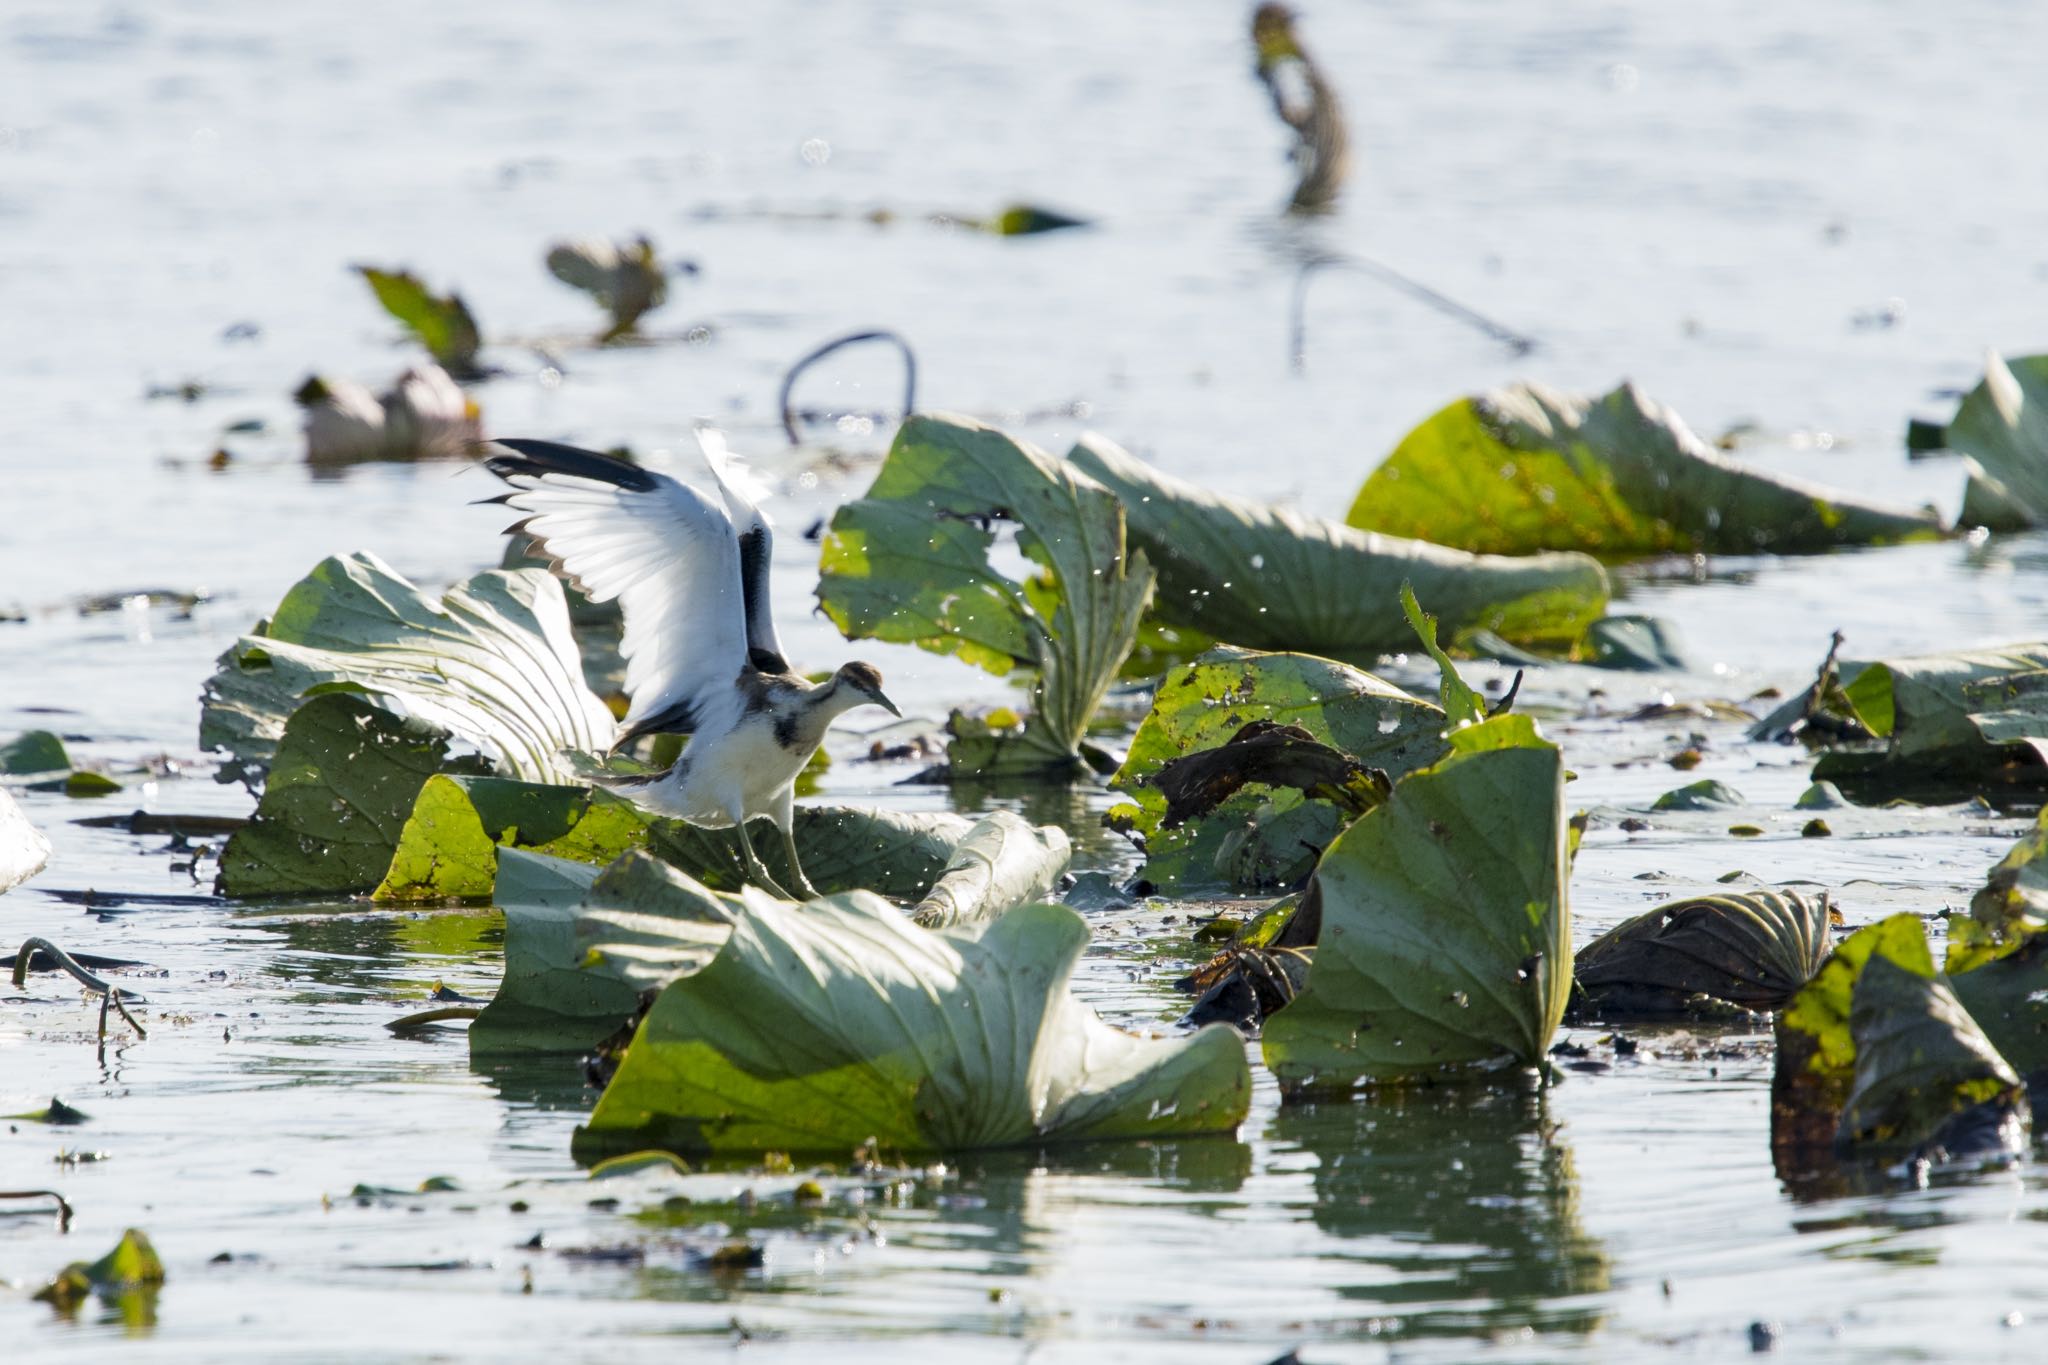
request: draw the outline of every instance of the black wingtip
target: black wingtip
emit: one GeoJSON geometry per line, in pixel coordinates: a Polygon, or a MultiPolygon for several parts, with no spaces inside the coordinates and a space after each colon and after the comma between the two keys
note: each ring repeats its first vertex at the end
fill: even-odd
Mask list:
{"type": "Polygon", "coordinates": [[[656,486],[653,475],[628,461],[612,455],[555,442],[523,438],[497,438],[489,444],[509,450],[512,454],[490,454],[483,459],[484,466],[503,480],[517,476],[536,477],[552,474],[588,479],[637,492],[651,492],[656,486]]]}

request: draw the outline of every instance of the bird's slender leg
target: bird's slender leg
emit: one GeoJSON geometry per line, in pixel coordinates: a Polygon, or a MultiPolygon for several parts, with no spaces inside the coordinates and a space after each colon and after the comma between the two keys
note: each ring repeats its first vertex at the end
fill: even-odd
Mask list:
{"type": "Polygon", "coordinates": [[[735,802],[729,806],[733,814],[733,824],[739,839],[749,878],[752,883],[784,900],[795,899],[771,875],[753,847],[747,828],[747,820],[743,803],[735,802]]]}
{"type": "Polygon", "coordinates": [[[792,883],[800,898],[807,900],[818,898],[820,894],[802,869],[793,833],[793,788],[785,788],[771,814],[782,835],[792,883]]]}

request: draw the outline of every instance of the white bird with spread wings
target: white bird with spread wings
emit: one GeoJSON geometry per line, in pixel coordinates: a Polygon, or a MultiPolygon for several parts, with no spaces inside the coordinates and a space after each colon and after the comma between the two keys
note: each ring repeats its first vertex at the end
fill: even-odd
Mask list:
{"type": "Polygon", "coordinates": [[[713,827],[735,826],[752,879],[782,894],[751,845],[746,821],[767,815],[782,833],[795,894],[805,899],[817,894],[800,866],[792,832],[794,783],[838,714],[871,703],[900,715],[872,664],[848,662],[825,684],[813,684],[789,670],[772,620],[769,585],[773,531],[714,431],[700,432],[701,458],[664,471],[589,450],[545,441],[501,438],[483,463],[514,490],[493,500],[525,514],[511,531],[525,531],[594,602],[618,601],[624,621],[625,690],[631,702],[616,744],[653,732],[691,735],[685,753],[665,773],[619,784],[633,799],[659,812],[713,827]]]}

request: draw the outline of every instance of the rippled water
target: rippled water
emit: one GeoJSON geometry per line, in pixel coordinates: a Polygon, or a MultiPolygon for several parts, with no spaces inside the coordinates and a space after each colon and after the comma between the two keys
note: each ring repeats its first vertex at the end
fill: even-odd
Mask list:
{"type": "MultiPolygon", "coordinates": [[[[400,261],[465,291],[508,374],[476,391],[492,430],[659,447],[713,416],[782,483],[779,599],[800,664],[834,664],[848,648],[806,611],[816,569],[799,531],[866,476],[780,449],[773,396],[788,363],[837,331],[886,325],[916,345],[923,403],[995,418],[1055,449],[1092,426],[1180,474],[1337,515],[1378,456],[1451,397],[1522,376],[1589,390],[1632,377],[1710,436],[1752,422],[1746,457],[1901,501],[1956,503],[1960,472],[1898,454],[1907,415],[1942,416],[1986,348],[2039,349],[2048,197],[2028,149],[2047,21],[2031,6],[1314,5],[1303,28],[1347,98],[1360,172],[1342,214],[1283,226],[1284,143],[1249,76],[1240,5],[608,6],[360,4],[316,16],[226,0],[130,8],[18,3],[0,14],[0,405],[0,608],[0,731],[49,725],[93,761],[195,760],[196,692],[214,656],[324,553],[362,546],[437,584],[496,557],[484,480],[443,466],[306,475],[288,393],[311,369],[384,382],[407,361],[346,264],[400,261]],[[572,346],[595,318],[539,267],[549,237],[642,229],[701,268],[649,322],[669,344],[599,353],[572,346]],[[1360,275],[1324,274],[1309,289],[1304,370],[1287,363],[1295,263],[1317,249],[1375,257],[1539,339],[1525,358],[1360,275]],[[1099,220],[1092,229],[1010,242],[929,225],[1024,199],[1099,220]],[[204,587],[202,606],[80,613],[82,597],[204,587]],[[196,379],[197,402],[144,397],[196,379]]],[[[201,775],[147,780],[98,805],[29,793],[23,805],[59,846],[47,872],[0,903],[5,932],[145,961],[150,1039],[94,1052],[95,1012],[50,976],[0,999],[0,1112],[64,1096],[91,1124],[0,1130],[0,1187],[57,1185],[80,1210],[71,1234],[0,1204],[1,1329],[11,1358],[106,1357],[129,1329],[117,1319],[58,1320],[26,1290],[138,1224],[170,1267],[155,1324],[118,1348],[174,1358],[638,1357],[698,1342],[793,1358],[1265,1360],[1298,1343],[1306,1360],[1742,1354],[1762,1321],[1798,1356],[2037,1356],[2042,1168],[1847,1198],[1780,1184],[1769,1165],[1765,1039],[1651,1035],[1543,1093],[1442,1093],[1285,1109],[1263,1088],[1239,1140],[970,1160],[894,1199],[807,1215],[719,1212],[661,1227],[587,1204],[566,1146],[592,1095],[559,1067],[475,1071],[459,1037],[397,1043],[381,1027],[439,982],[477,994],[495,985],[499,934],[491,916],[284,914],[149,898],[200,893],[163,841],[69,824],[104,807],[239,813],[247,802],[201,775]],[[763,1266],[707,1269],[724,1224],[759,1233],[763,1266]],[[407,1190],[439,1175],[457,1192],[351,1200],[356,1184],[407,1190]],[[92,888],[143,897],[95,909],[55,894],[92,888]]],[[[1578,717],[1596,681],[1614,708],[1656,692],[1737,698],[1808,672],[1836,626],[1862,655],[2039,635],[2044,542],[2030,537],[1632,575],[1626,605],[1674,620],[1704,664],[1698,674],[1641,681],[1559,676],[1536,683],[1592,807],[1640,805],[1671,782],[1672,734],[1578,717]]],[[[1852,921],[1959,902],[2016,827],[1960,812],[1844,826],[1825,846],[1795,837],[1803,765],[1715,726],[1701,770],[1746,792],[1773,833],[1736,846],[1710,821],[1590,835],[1573,884],[1580,938],[1729,871],[1831,884],[1852,921]]],[[[1172,907],[1102,915],[1078,988],[1122,1022],[1170,1020],[1189,929],[1172,907]]],[[[1002,691],[947,660],[863,645],[919,711],[1002,691]]],[[[901,384],[886,356],[847,353],[806,380],[805,406],[887,409],[901,384]]],[[[841,762],[830,785],[863,800],[933,804],[895,769],[841,762]]],[[[1031,806],[1087,835],[1082,865],[1124,867],[1081,796],[1031,806]]],[[[872,454],[887,437],[854,424],[835,443],[872,454]]]]}

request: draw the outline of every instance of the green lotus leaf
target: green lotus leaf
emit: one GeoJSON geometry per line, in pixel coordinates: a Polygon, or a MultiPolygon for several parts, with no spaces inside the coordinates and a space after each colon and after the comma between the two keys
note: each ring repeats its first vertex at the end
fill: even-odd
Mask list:
{"type": "Polygon", "coordinates": [[[2021,357],[2007,361],[1994,352],[1987,359],[1985,378],[1964,397],[1948,429],[1946,446],[1967,456],[1970,480],[1959,524],[2001,530],[2022,530],[2048,522],[2048,355],[2021,357]]]}
{"type": "Polygon", "coordinates": [[[1189,894],[1201,890],[1298,886],[1353,813],[1300,792],[1251,782],[1203,816],[1178,825],[1165,824],[1168,802],[1155,783],[1168,762],[1224,746],[1255,720],[1302,727],[1310,737],[1394,778],[1436,761],[1445,753],[1443,711],[1368,673],[1332,660],[1301,654],[1268,654],[1224,645],[1167,675],[1111,784],[1130,798],[1109,813],[1112,825],[1141,839],[1147,856],[1140,876],[1167,894],[1189,894]]]}
{"type": "Polygon", "coordinates": [[[512,779],[436,774],[422,786],[400,835],[386,874],[373,893],[379,901],[431,901],[490,898],[497,874],[496,851],[504,843],[603,866],[645,838],[647,817],[628,801],[586,788],[522,782],[512,779]]]}
{"type": "Polygon", "coordinates": [[[912,921],[928,929],[947,928],[988,918],[1011,907],[1042,898],[1052,891],[1070,861],[1071,843],[1065,832],[1055,827],[1036,827],[1010,811],[996,811],[983,818],[959,841],[938,880],[910,912],[912,921]]]}
{"type": "MultiPolygon", "coordinates": [[[[939,812],[911,812],[819,804],[796,806],[792,830],[804,870],[820,892],[867,890],[896,900],[914,901],[932,888],[973,823],[962,816],[939,812]]],[[[659,818],[650,821],[648,850],[716,891],[737,891],[748,881],[736,831],[708,828],[677,819],[659,818]]],[[[772,877],[785,886],[789,875],[781,839],[770,822],[760,817],[749,824],[750,839],[772,877]]]]}
{"type": "Polygon", "coordinates": [[[61,738],[50,730],[35,730],[24,732],[0,747],[0,774],[14,776],[69,771],[72,764],[61,738]]]}
{"type": "MultiPolygon", "coordinates": [[[[1578,550],[1610,558],[1665,553],[1795,553],[1935,537],[1944,529],[1933,512],[1887,508],[1840,492],[1751,469],[1709,448],[1676,416],[1627,383],[1598,399],[1523,384],[1451,403],[1411,432],[1365,482],[1346,520],[1353,527],[1494,554],[1528,554],[1546,550],[1578,550]]],[[[1435,606],[1439,598],[1418,580],[1417,591],[1435,606]]]]}
{"type": "Polygon", "coordinates": [[[1788,732],[1828,748],[1814,767],[1814,779],[1834,782],[1859,799],[1885,799],[1909,793],[1943,794],[1970,793],[1990,784],[2036,788],[2048,783],[2048,643],[2033,642],[1941,654],[1839,664],[1840,685],[1817,703],[1810,688],[1786,702],[1751,729],[1752,738],[1775,738],[1788,732]]]}
{"type": "Polygon", "coordinates": [[[1439,702],[1445,716],[1447,729],[1454,731],[1486,719],[1487,705],[1475,690],[1464,682],[1454,663],[1440,646],[1437,637],[1437,618],[1422,611],[1411,584],[1403,582],[1399,598],[1405,618],[1430,659],[1438,666],[1440,674],[1439,702]]]}
{"type": "Polygon", "coordinates": [[[1570,989],[1568,866],[1561,755],[1520,717],[1505,716],[1455,733],[1472,745],[1397,782],[1387,800],[1347,829],[1323,855],[1312,885],[1320,901],[1320,934],[1305,990],[1264,1025],[1265,1060],[1288,1092],[1346,1087],[1361,1080],[1395,1080],[1469,1066],[1541,1065],[1570,989]]]}
{"type": "Polygon", "coordinates": [[[1979,1148],[1989,1128],[1991,1144],[2011,1150],[2025,1150],[2024,1088],[2016,1073],[1989,1040],[1945,979],[1926,976],[1878,956],[1868,962],[1854,986],[1851,1026],[1856,1053],[1854,1081],[1840,1120],[1837,1144],[1854,1149],[1979,1148]]]}
{"type": "Polygon", "coordinates": [[[218,776],[255,785],[269,766],[286,721],[304,697],[319,691],[357,691],[386,709],[439,727],[487,756],[500,775],[535,781],[571,781],[577,776],[576,755],[607,751],[617,730],[611,714],[585,684],[560,585],[552,575],[538,571],[487,571],[454,587],[437,603],[369,552],[327,559],[288,593],[269,622],[225,652],[203,693],[200,746],[227,751],[218,776]]]}
{"type": "MultiPolygon", "coordinates": [[[[726,931],[711,909],[719,903],[706,891],[660,865],[637,849],[603,872],[589,864],[515,848],[499,848],[495,901],[505,914],[505,973],[498,992],[469,1028],[472,1053],[584,1052],[616,1033],[631,1020],[649,983],[627,970],[618,956],[591,953],[591,939],[582,933],[580,921],[587,914],[610,910],[660,919],[671,957],[682,933],[698,930],[700,945],[708,932],[709,948],[677,964],[678,970],[700,966],[715,953],[726,931]],[[639,885],[653,879],[669,894],[651,895],[639,885]],[[675,894],[675,887],[694,887],[698,898],[675,894]]],[[[624,932],[614,923],[590,931],[609,942],[624,932]]]]}
{"type": "Polygon", "coordinates": [[[904,422],[867,496],[839,509],[823,542],[818,598],[824,610],[847,637],[905,642],[961,658],[1001,675],[1018,666],[1035,670],[1032,709],[1019,738],[983,752],[979,773],[1072,776],[1082,771],[1081,745],[1087,724],[1131,649],[1154,579],[1143,554],[1127,551],[1123,508],[1117,497],[1048,454],[967,418],[921,415],[904,422]],[[1052,581],[1035,592],[995,570],[989,560],[995,518],[1017,523],[1019,549],[1052,581]]]}
{"type": "Polygon", "coordinates": [[[314,697],[296,710],[283,730],[263,794],[249,823],[232,833],[223,851],[215,890],[225,896],[342,895],[371,891],[386,877],[403,829],[427,780],[447,765],[449,735],[421,719],[400,717],[353,693],[329,693],[314,697]]]}
{"type": "Polygon", "coordinates": [[[648,1013],[574,1148],[582,1160],[653,1146],[692,1153],[843,1152],[872,1139],[886,1149],[928,1152],[1111,1138],[1156,1138],[1231,1131],[1247,1112],[1251,1078],[1239,1037],[1221,1026],[1178,1039],[1141,1039],[1108,1026],[1068,993],[1068,978],[1088,938],[1084,921],[1065,906],[1027,904],[983,924],[935,932],[919,928],[879,897],[857,892],[796,907],[751,891],[730,940],[708,966],[667,986],[648,1013]]]}
{"type": "Polygon", "coordinates": [[[1660,811],[1714,811],[1741,808],[1748,804],[1747,799],[1734,789],[1716,780],[1702,780],[1663,793],[1654,800],[1649,809],[1660,811]]]}
{"type": "Polygon", "coordinates": [[[1825,962],[1778,1016],[1772,1094],[1772,1142],[1777,1151],[1808,1157],[1832,1151],[1855,1076],[1856,1044],[1851,1024],[1855,986],[1869,962],[1877,957],[1920,977],[1933,978],[1934,966],[1920,917],[1904,911],[1862,928],[1839,942],[1825,962]]]}
{"type": "Polygon", "coordinates": [[[481,344],[479,328],[459,294],[435,295],[418,277],[407,271],[391,271],[360,265],[354,267],[369,285],[382,308],[414,334],[437,362],[459,379],[478,376],[477,354],[481,344]]]}
{"type": "Polygon", "coordinates": [[[1157,568],[1161,579],[1151,613],[1170,625],[1198,631],[1226,643],[1267,650],[1295,650],[1371,667],[1381,654],[1408,649],[1413,639],[1395,604],[1404,581],[1437,613],[1453,640],[1484,629],[1517,643],[1569,646],[1603,610],[1610,588],[1603,568],[1584,554],[1552,554],[1515,558],[1477,556],[1426,541],[1442,540],[1424,528],[1403,539],[1372,534],[1285,509],[1220,495],[1156,470],[1107,441],[1090,434],[1071,450],[1069,462],[1123,498],[1133,539],[1157,568]]]}
{"type": "Polygon", "coordinates": [[[2034,827],[2011,847],[1991,871],[1984,886],[1972,897],[1966,914],[1950,913],[1948,920],[1950,935],[1944,969],[1955,975],[2014,950],[2048,928],[2048,862],[2042,859],[2048,851],[2048,808],[2038,815],[2034,827]]]}
{"type": "Polygon", "coordinates": [[[164,1267],[148,1236],[138,1229],[129,1228],[111,1251],[92,1263],[75,1262],[67,1266],[33,1296],[36,1300],[50,1303],[61,1312],[69,1313],[94,1293],[114,1307],[130,1328],[144,1328],[154,1320],[154,1295],[165,1279],[164,1267]]]}

